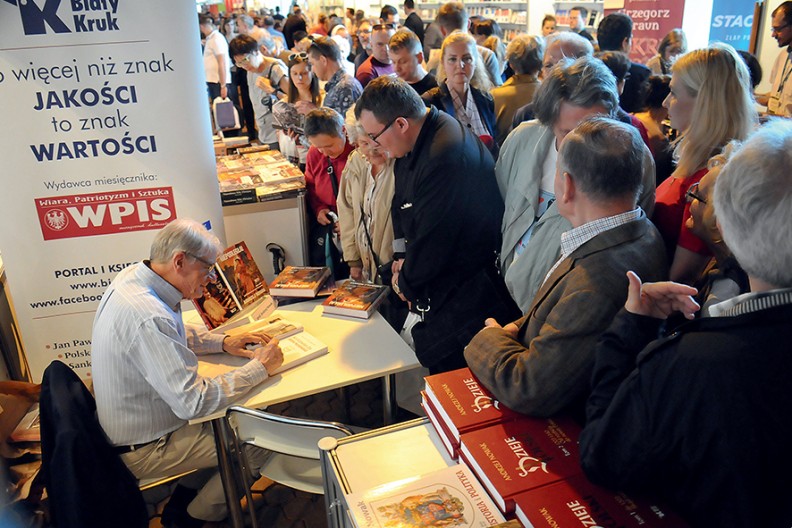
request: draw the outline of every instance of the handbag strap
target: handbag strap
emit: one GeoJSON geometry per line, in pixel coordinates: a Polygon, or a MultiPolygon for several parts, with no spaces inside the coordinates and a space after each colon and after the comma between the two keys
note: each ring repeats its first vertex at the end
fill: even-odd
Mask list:
{"type": "Polygon", "coordinates": [[[336,177],[335,170],[333,166],[331,158],[328,156],[326,156],[328,164],[327,171],[328,175],[330,176],[331,184],[333,191],[334,197],[338,198],[339,188],[339,184],[336,177]]]}
{"type": "Polygon", "coordinates": [[[374,249],[371,238],[365,218],[367,217],[364,210],[362,204],[360,206],[361,212],[361,216],[360,221],[363,225],[364,231],[369,248],[369,250],[373,258],[376,267],[378,271],[376,272],[379,274],[380,261],[374,249]]]}

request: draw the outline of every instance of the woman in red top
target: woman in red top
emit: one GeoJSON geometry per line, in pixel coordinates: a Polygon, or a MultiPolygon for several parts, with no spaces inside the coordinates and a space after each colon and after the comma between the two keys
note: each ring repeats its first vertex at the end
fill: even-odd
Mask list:
{"type": "Polygon", "coordinates": [[[671,266],[670,280],[690,284],[699,274],[711,256],[706,244],[685,226],[690,214],[686,194],[691,185],[698,183],[706,172],[707,159],[718,153],[731,140],[745,138],[756,125],[757,119],[747,67],[735,50],[727,44],[716,43],[707,48],[693,51],[682,56],[673,66],[670,93],[663,104],[668,110],[671,126],[681,134],[675,145],[676,169],[657,189],[653,220],[665,240],[671,266]]]}

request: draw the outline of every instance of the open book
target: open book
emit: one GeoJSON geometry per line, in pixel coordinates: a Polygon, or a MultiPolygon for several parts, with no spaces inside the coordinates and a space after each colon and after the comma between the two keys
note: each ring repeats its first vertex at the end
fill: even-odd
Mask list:
{"type": "Polygon", "coordinates": [[[278,315],[274,314],[265,319],[231,329],[225,333],[232,336],[248,333],[262,333],[272,338],[278,338],[280,346],[284,356],[283,366],[268,374],[274,375],[318,357],[328,352],[328,346],[311,334],[305,331],[301,324],[287,320],[278,315]]]}

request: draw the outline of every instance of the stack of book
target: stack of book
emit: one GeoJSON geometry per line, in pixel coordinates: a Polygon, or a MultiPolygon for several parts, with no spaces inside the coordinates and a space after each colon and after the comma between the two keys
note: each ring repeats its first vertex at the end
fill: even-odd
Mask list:
{"type": "Polygon", "coordinates": [[[296,195],[306,187],[303,173],[289,162],[280,152],[269,150],[265,147],[239,148],[237,154],[217,157],[216,164],[222,205],[233,205],[266,201],[296,195]]]}
{"type": "Polygon", "coordinates": [[[582,428],[567,417],[536,418],[523,415],[505,407],[480,383],[469,368],[425,377],[425,389],[422,393],[422,404],[441,441],[452,457],[468,467],[502,513],[509,517],[515,516],[525,527],[556,526],[637,526],[651,527],[686,526],[682,520],[655,503],[599,488],[586,480],[579,461],[578,438],[582,428]]]}
{"type": "Polygon", "coordinates": [[[505,407],[479,382],[468,368],[425,377],[425,389],[421,394],[423,407],[447,450],[452,458],[457,459],[462,434],[492,425],[517,419],[524,416],[505,407]]]}
{"type": "Polygon", "coordinates": [[[349,280],[337,287],[323,303],[323,310],[325,314],[340,315],[363,319],[368,319],[388,294],[389,287],[379,285],[357,282],[349,280]]]}
{"type": "Polygon", "coordinates": [[[287,266],[274,280],[269,287],[271,294],[275,296],[286,297],[314,298],[331,275],[329,267],[313,267],[287,266]]]}

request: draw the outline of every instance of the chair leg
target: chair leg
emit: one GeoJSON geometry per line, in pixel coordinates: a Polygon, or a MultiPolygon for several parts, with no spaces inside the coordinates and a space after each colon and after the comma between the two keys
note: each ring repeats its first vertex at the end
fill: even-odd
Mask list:
{"type": "Polygon", "coordinates": [[[336,389],[339,400],[340,400],[343,412],[343,415],[340,421],[344,423],[350,423],[351,421],[350,414],[351,416],[349,395],[347,387],[341,387],[336,389]]]}

